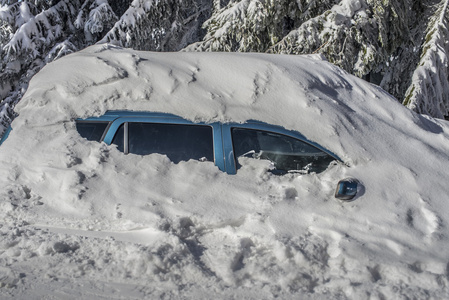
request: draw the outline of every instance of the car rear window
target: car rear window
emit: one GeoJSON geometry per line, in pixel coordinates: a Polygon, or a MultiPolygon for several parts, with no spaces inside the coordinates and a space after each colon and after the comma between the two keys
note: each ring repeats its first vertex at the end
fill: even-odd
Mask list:
{"type": "Polygon", "coordinates": [[[112,143],[118,145],[118,149],[125,152],[134,154],[143,155],[154,153],[164,154],[174,162],[186,161],[190,159],[205,161],[214,161],[213,138],[213,132],[212,127],[205,125],[166,124],[159,123],[128,122],[128,141],[124,140],[125,132],[125,126],[121,126],[113,140],[112,143]]]}
{"type": "Polygon", "coordinates": [[[110,122],[101,122],[77,121],[76,124],[76,128],[80,135],[88,140],[95,141],[101,141],[105,130],[110,122]]]}
{"type": "Polygon", "coordinates": [[[232,137],[234,152],[236,159],[241,156],[251,157],[259,159],[266,159],[272,162],[277,170],[286,172],[291,171],[299,171],[304,173],[313,172],[322,172],[328,167],[329,163],[335,160],[332,156],[305,142],[295,138],[280,134],[266,131],[242,128],[232,128],[232,137]]]}

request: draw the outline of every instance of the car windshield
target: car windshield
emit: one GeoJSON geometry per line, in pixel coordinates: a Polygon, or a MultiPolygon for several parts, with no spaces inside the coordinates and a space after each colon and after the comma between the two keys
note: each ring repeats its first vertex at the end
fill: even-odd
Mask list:
{"type": "Polygon", "coordinates": [[[332,156],[309,144],[298,139],[276,133],[260,130],[241,128],[232,128],[231,132],[234,149],[234,153],[236,158],[243,156],[251,157],[259,159],[265,159],[271,161],[276,169],[281,172],[296,171],[303,173],[315,172],[318,173],[324,171],[331,162],[335,160],[332,156]]]}

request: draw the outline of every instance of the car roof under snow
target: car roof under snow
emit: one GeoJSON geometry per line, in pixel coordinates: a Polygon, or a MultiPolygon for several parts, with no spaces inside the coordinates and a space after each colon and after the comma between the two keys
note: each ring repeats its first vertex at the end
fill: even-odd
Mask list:
{"type": "MultiPolygon", "coordinates": [[[[354,136],[382,137],[389,128],[405,128],[417,126],[417,130],[411,130],[412,135],[432,122],[403,108],[400,103],[381,89],[351,75],[323,60],[319,55],[301,56],[237,53],[197,53],[185,52],[169,53],[139,52],[108,45],[98,45],[70,55],[47,66],[31,82],[29,91],[17,109],[24,116],[28,101],[31,106],[46,106],[42,118],[56,121],[102,115],[108,110],[129,110],[171,113],[193,121],[210,122],[214,121],[229,122],[244,122],[249,119],[262,121],[298,131],[327,148],[331,148],[341,157],[347,160],[369,151],[368,142],[354,136]],[[360,147],[352,145],[349,149],[341,141],[355,137],[360,147]]],[[[34,123],[41,119],[34,117],[34,123]]]]}

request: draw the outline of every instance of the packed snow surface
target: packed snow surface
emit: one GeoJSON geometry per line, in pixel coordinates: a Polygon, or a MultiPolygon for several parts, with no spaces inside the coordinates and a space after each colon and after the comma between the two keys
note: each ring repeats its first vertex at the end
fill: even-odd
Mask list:
{"type": "Polygon", "coordinates": [[[98,45],[60,59],[48,65],[34,77],[24,98],[17,107],[19,115],[12,124],[13,130],[0,149],[0,298],[30,299],[51,298],[63,299],[218,298],[376,299],[449,298],[449,127],[445,121],[436,120],[410,112],[381,89],[348,74],[317,56],[299,56],[223,53],[162,53],[140,52],[107,45],[98,45]],[[269,162],[247,159],[236,175],[228,175],[209,162],[188,161],[175,164],[163,155],[125,155],[112,146],[83,139],[75,129],[75,119],[101,115],[107,111],[120,109],[172,113],[197,122],[241,122],[259,120],[297,131],[336,154],[343,160],[319,174],[277,176],[267,172],[269,162]],[[363,186],[354,202],[342,202],[333,198],[337,181],[349,177],[357,178],[363,186]]]}

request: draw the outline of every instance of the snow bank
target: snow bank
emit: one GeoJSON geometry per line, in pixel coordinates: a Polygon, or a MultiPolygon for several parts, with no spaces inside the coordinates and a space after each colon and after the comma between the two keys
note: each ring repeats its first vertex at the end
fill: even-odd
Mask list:
{"type": "Polygon", "coordinates": [[[316,56],[307,57],[258,54],[214,53],[157,53],[133,51],[108,45],[98,45],[65,57],[46,66],[31,82],[27,94],[17,107],[19,117],[12,123],[13,131],[0,149],[0,201],[1,230],[0,258],[5,266],[0,269],[0,295],[26,298],[32,295],[101,298],[118,291],[125,297],[159,297],[286,298],[300,295],[304,298],[357,298],[448,297],[449,239],[446,229],[449,221],[448,203],[449,127],[445,121],[438,121],[411,112],[382,90],[348,74],[316,56]],[[227,175],[212,164],[192,161],[173,164],[164,156],[156,154],[147,156],[124,155],[111,146],[84,140],[75,130],[74,119],[100,115],[111,109],[121,109],[166,112],[203,122],[260,120],[298,131],[338,155],[344,161],[319,174],[276,176],[266,172],[267,162],[257,161],[247,164],[235,175],[227,175]],[[337,181],[353,176],[362,182],[365,190],[353,203],[342,203],[333,198],[337,181]]]}

